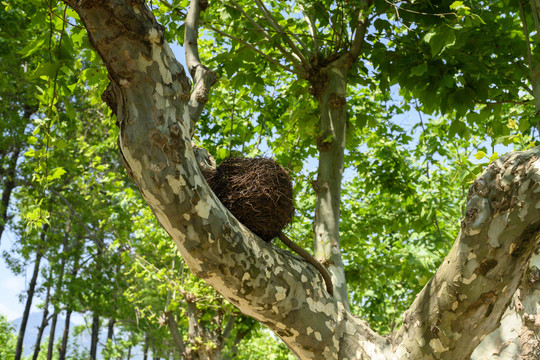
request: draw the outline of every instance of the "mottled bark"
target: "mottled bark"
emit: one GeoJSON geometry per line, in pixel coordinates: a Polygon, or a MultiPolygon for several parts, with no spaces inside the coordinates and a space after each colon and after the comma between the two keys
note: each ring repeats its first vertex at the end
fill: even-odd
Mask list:
{"type": "MultiPolygon", "coordinates": [[[[467,359],[474,348],[487,333],[495,328],[523,276],[532,252],[539,247],[537,233],[540,228],[540,149],[506,156],[493,163],[471,188],[466,216],[459,238],[437,273],[418,296],[411,308],[404,316],[404,325],[390,341],[370,330],[365,323],[350,314],[341,302],[327,294],[319,274],[303,260],[262,241],[236,220],[216,198],[206,184],[193,154],[188,103],[190,90],[184,71],[176,61],[163,36],[163,30],[142,1],[66,1],[78,12],[90,35],[90,39],[107,67],[111,81],[105,98],[117,116],[120,129],[119,144],[128,172],[158,219],[175,242],[192,272],[204,279],[244,313],[254,318],[278,334],[297,357],[303,359],[467,359]]],[[[343,103],[337,92],[336,105],[343,103]]]]}
{"type": "MultiPolygon", "coordinates": [[[[328,295],[320,275],[306,262],[259,239],[235,219],[223,206],[208,187],[195,161],[190,140],[191,123],[187,106],[190,89],[183,69],[176,61],[169,47],[163,38],[163,30],[142,2],[125,3],[120,1],[96,2],[69,2],[79,14],[89,31],[91,42],[104,60],[112,82],[106,97],[117,116],[121,132],[119,144],[130,175],[157,216],[178,246],[184,258],[193,272],[203,278],[245,313],[256,318],[278,334],[297,356],[304,358],[331,357],[348,343],[359,343],[368,339],[384,341],[346,311],[342,304],[328,295]]],[[[359,354],[369,350],[358,349],[359,354]]]]}
{"type": "Polygon", "coordinates": [[[410,309],[403,316],[404,324],[394,339],[399,357],[446,359],[466,359],[485,336],[498,327],[500,319],[507,308],[528,266],[533,252],[539,248],[540,213],[540,147],[530,151],[511,153],[493,162],[471,187],[468,196],[466,214],[457,240],[435,275],[416,298],[410,309]]]}
{"type": "Polygon", "coordinates": [[[319,71],[318,75],[311,85],[318,99],[321,113],[320,132],[317,142],[319,154],[318,176],[314,187],[317,197],[313,227],[314,231],[315,257],[329,270],[335,290],[333,295],[349,310],[347,287],[339,240],[339,226],[341,195],[341,186],[344,167],[344,153],[346,137],[346,101],[347,75],[351,63],[340,61],[336,61],[329,66],[319,71]]]}
{"type": "Polygon", "coordinates": [[[471,360],[498,360],[511,359],[534,360],[540,359],[540,303],[538,299],[540,299],[540,255],[533,255],[530,266],[512,300],[509,306],[501,319],[499,328],[488,335],[475,350],[471,356],[471,360]]]}

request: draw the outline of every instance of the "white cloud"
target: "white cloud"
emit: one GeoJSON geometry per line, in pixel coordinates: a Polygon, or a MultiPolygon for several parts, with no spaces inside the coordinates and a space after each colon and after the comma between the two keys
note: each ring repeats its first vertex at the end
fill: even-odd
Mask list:
{"type": "Polygon", "coordinates": [[[4,316],[10,321],[14,320],[22,316],[23,308],[19,303],[15,306],[7,306],[2,302],[4,301],[0,301],[0,314],[4,316]]]}

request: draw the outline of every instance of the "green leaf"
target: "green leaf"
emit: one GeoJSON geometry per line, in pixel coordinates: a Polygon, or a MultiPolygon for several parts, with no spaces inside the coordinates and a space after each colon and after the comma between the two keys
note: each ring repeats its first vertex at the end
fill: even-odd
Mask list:
{"type": "Polygon", "coordinates": [[[461,1],[457,1],[453,2],[450,6],[451,11],[452,10],[456,10],[463,6],[463,2],[461,1]]]}
{"type": "Polygon", "coordinates": [[[47,178],[47,180],[52,180],[59,179],[63,176],[62,175],[66,173],[66,171],[61,167],[56,167],[52,172],[47,178]]]}
{"type": "Polygon", "coordinates": [[[61,62],[46,62],[41,64],[40,64],[36,70],[35,69],[34,75],[37,77],[46,76],[50,78],[54,78],[55,77],[58,70],[61,66],[61,62]]]}
{"type": "Polygon", "coordinates": [[[474,156],[475,158],[479,160],[485,157],[487,157],[486,153],[483,151],[478,151],[474,156]]]}
{"type": "Polygon", "coordinates": [[[442,32],[437,34],[430,38],[429,44],[431,48],[431,53],[432,57],[434,57],[441,53],[445,49],[455,44],[456,39],[455,34],[453,29],[447,26],[442,32]]]}
{"type": "Polygon", "coordinates": [[[419,65],[412,68],[411,71],[411,75],[417,76],[421,76],[422,75],[427,71],[428,67],[427,63],[425,63],[420,65],[419,65]]]}
{"type": "Polygon", "coordinates": [[[41,50],[42,52],[46,37],[44,36],[40,36],[30,42],[30,43],[20,50],[18,52],[23,58],[31,55],[41,50]]]}

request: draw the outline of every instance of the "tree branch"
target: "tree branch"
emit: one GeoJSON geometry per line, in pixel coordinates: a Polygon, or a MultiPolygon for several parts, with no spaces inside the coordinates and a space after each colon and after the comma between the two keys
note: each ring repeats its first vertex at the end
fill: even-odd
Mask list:
{"type": "Polygon", "coordinates": [[[186,352],[186,348],[181,335],[178,329],[178,325],[176,321],[172,312],[167,312],[166,314],[168,321],[169,330],[170,330],[173,341],[181,355],[181,356],[185,356],[186,352]]]}
{"type": "Polygon", "coordinates": [[[111,0],[105,2],[66,0],[78,13],[88,31],[91,44],[96,48],[108,70],[111,83],[108,88],[107,96],[116,113],[120,130],[119,146],[128,171],[157,218],[175,242],[192,273],[202,278],[244,313],[263,323],[281,337],[292,351],[301,359],[328,359],[348,344],[374,344],[375,348],[361,346],[353,352],[367,358],[367,354],[386,346],[384,338],[371,331],[369,327],[346,311],[342,304],[328,294],[320,275],[310,264],[289,252],[275,247],[259,239],[227,211],[208,186],[195,159],[190,138],[190,118],[185,112],[189,91],[189,85],[183,68],[176,60],[164,37],[164,31],[143,1],[111,0]]]}
{"type": "Polygon", "coordinates": [[[216,74],[201,63],[198,48],[198,27],[200,12],[205,10],[208,5],[207,0],[191,0],[188,12],[186,16],[185,25],[185,48],[186,62],[188,70],[192,77],[194,84],[193,90],[190,97],[189,106],[190,117],[192,124],[192,128],[191,137],[194,133],[195,125],[201,114],[208,99],[210,88],[214,85],[217,80],[216,74]]]}
{"type": "MultiPolygon", "coordinates": [[[[309,63],[302,52],[290,38],[281,26],[275,20],[260,0],[254,0],[257,6],[271,26],[280,34],[284,37],[285,41],[291,46],[293,53],[297,55],[306,70],[310,68],[310,64],[309,63]]],[[[300,43],[302,47],[308,51],[306,46],[296,34],[292,34],[295,39],[300,43]]]]}
{"type": "Polygon", "coordinates": [[[413,359],[467,359],[483,338],[480,334],[488,334],[496,328],[512,297],[519,285],[532,255],[540,246],[540,210],[537,205],[540,201],[540,147],[528,151],[508,154],[493,162],[471,187],[467,200],[467,208],[457,240],[435,275],[427,284],[403,316],[403,325],[394,338],[394,344],[398,344],[395,358],[405,358],[405,354],[413,359]],[[410,344],[416,344],[414,350],[410,344]]]}
{"type": "Polygon", "coordinates": [[[269,61],[280,67],[284,70],[291,73],[297,74],[299,77],[304,78],[307,76],[305,72],[299,72],[281,64],[279,61],[271,57],[267,54],[258,49],[253,45],[247,42],[227,33],[220,30],[209,24],[206,24],[209,28],[216,32],[237,42],[244,45],[253,50],[264,57],[269,61]]]}
{"type": "MultiPolygon", "coordinates": [[[[261,26],[251,17],[247,14],[237,2],[233,0],[229,0],[234,4],[234,9],[241,12],[258,30],[262,32],[265,37],[272,42],[272,39],[268,32],[261,26]]],[[[293,56],[281,46],[278,44],[273,44],[281,53],[284,56],[288,59],[295,68],[302,70],[302,65],[299,58],[293,56]]]]}
{"type": "MultiPolygon", "coordinates": [[[[538,0],[530,0],[530,5],[532,13],[533,21],[534,21],[537,39],[537,43],[540,44],[540,27],[539,14],[538,14],[540,10],[540,1],[538,0]]],[[[520,0],[520,7],[522,7],[523,6],[520,0]]]]}
{"type": "Polygon", "coordinates": [[[314,20],[312,15],[307,12],[302,5],[303,4],[299,4],[299,6],[302,11],[304,15],[304,17],[308,25],[310,33],[312,37],[313,43],[313,62],[316,67],[318,64],[319,51],[319,47],[317,35],[317,29],[315,25],[315,20],[314,20]]]}
{"type": "Polygon", "coordinates": [[[365,38],[365,35],[370,22],[368,17],[365,12],[372,4],[374,0],[363,0],[358,13],[358,17],[357,24],[354,35],[350,50],[348,52],[353,62],[358,58],[362,50],[365,38]]]}

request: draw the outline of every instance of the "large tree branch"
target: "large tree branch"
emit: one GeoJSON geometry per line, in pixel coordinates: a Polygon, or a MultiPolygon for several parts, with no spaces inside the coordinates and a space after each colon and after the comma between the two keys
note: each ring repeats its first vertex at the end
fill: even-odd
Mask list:
{"type": "Polygon", "coordinates": [[[368,27],[370,23],[367,10],[372,6],[373,0],[362,0],[360,8],[358,12],[358,16],[357,23],[355,30],[351,47],[348,53],[354,62],[358,58],[361,53],[362,49],[365,39],[365,35],[368,27]]]}
{"type": "Polygon", "coordinates": [[[483,337],[495,329],[522,279],[533,252],[540,248],[540,147],[529,151],[509,154],[492,163],[480,178],[476,180],[469,191],[466,213],[459,236],[450,252],[435,275],[416,298],[410,309],[403,316],[404,324],[395,336],[398,358],[431,359],[467,359],[483,337]]]}

